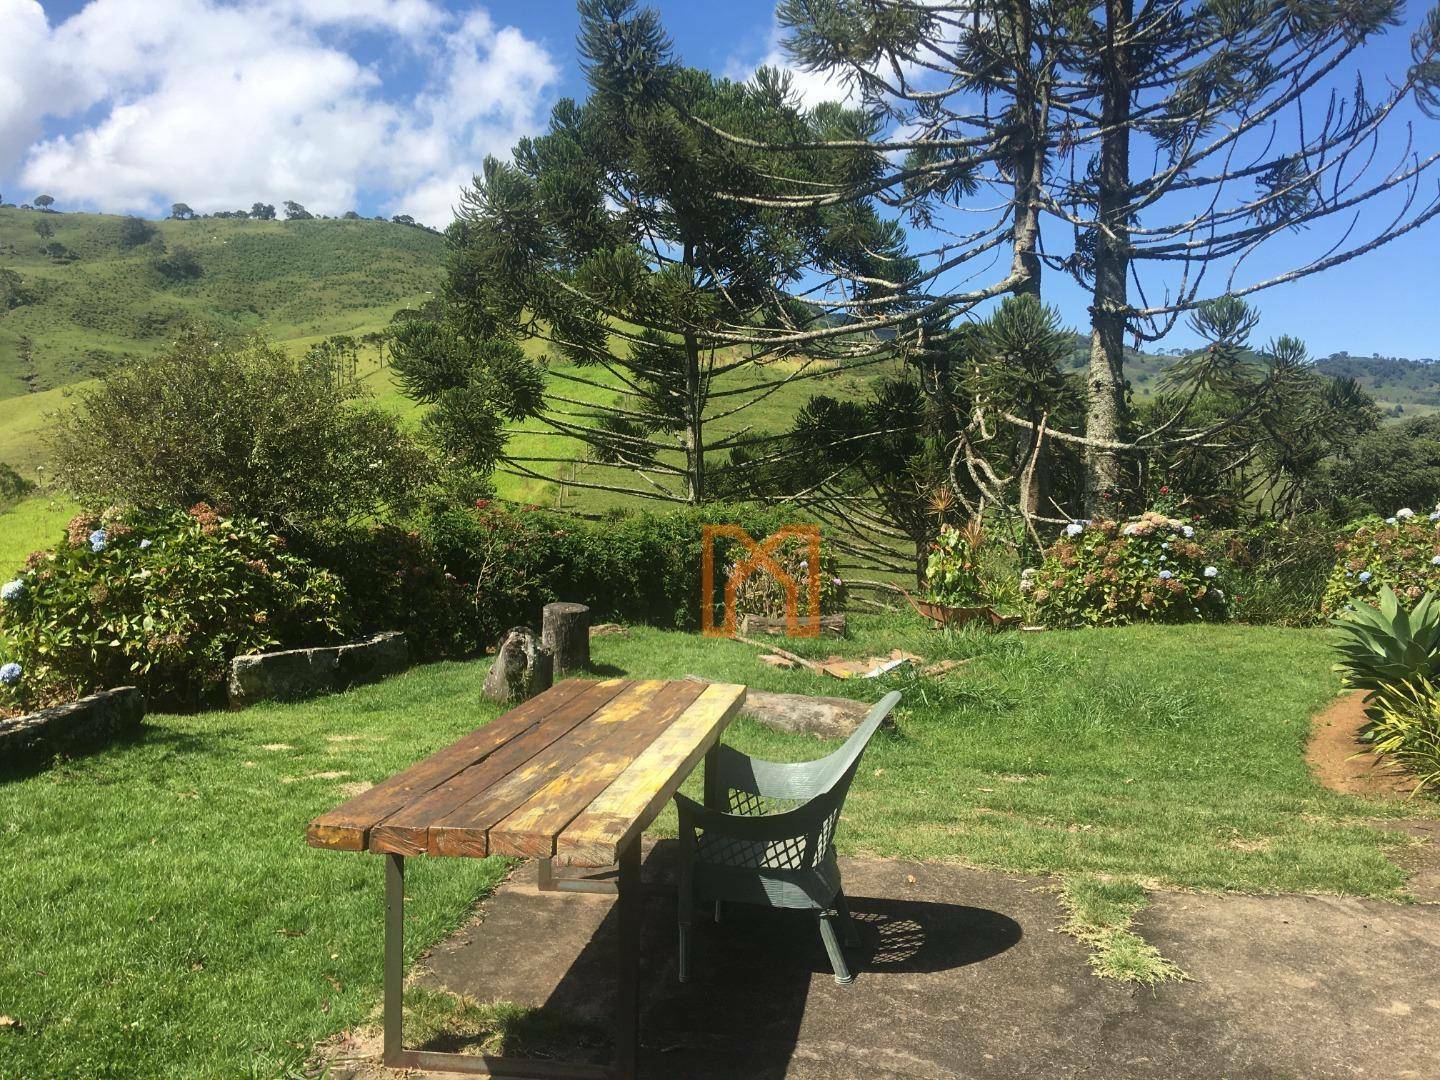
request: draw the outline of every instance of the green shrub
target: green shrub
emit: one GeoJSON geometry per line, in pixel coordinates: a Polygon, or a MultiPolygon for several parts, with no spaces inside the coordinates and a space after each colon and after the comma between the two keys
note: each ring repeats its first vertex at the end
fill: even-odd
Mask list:
{"type": "Polygon", "coordinates": [[[1283,521],[1269,521],[1212,532],[1206,546],[1223,555],[1234,615],[1245,622],[1298,627],[1318,625],[1322,622],[1321,608],[1334,560],[1340,529],[1332,522],[1316,514],[1283,521]]]}
{"type": "Polygon", "coordinates": [[[1051,626],[1117,625],[1139,620],[1178,622],[1228,618],[1229,608],[1219,569],[1209,563],[1195,527],[1180,519],[1149,511],[1123,524],[1112,521],[1074,522],[1048,551],[1042,568],[1026,572],[1021,585],[1038,619],[1051,626]]]}
{"type": "Polygon", "coordinates": [[[983,533],[977,523],[972,522],[963,529],[947,524],[941,526],[933,543],[926,564],[926,580],[930,598],[938,603],[956,606],[976,605],[986,601],[986,590],[980,558],[980,550],[983,544],[983,533]]]}
{"type": "Polygon", "coordinates": [[[19,474],[10,465],[0,461],[0,511],[5,509],[29,495],[35,488],[35,484],[19,474]]]}
{"type": "Polygon", "coordinates": [[[1429,591],[1440,591],[1440,509],[1425,518],[1403,508],[1394,516],[1384,520],[1374,517],[1363,520],[1350,536],[1335,544],[1339,559],[1334,564],[1322,603],[1322,611],[1327,617],[1339,613],[1355,600],[1375,597],[1387,586],[1400,596],[1413,602],[1429,591]]]}
{"type": "Polygon", "coordinates": [[[391,414],[359,404],[366,391],[344,360],[329,353],[297,358],[257,337],[234,343],[190,331],[166,354],[116,370],[79,395],[80,404],[58,418],[51,441],[58,481],[84,505],[99,506],[120,503],[181,509],[203,501],[292,530],[327,523],[373,519],[411,503],[426,471],[425,459],[391,414]]]}
{"type": "Polygon", "coordinates": [[[473,655],[482,643],[477,633],[476,606],[472,591],[446,570],[431,544],[418,532],[387,525],[345,528],[298,538],[296,544],[309,560],[335,573],[344,584],[350,621],[362,632],[403,630],[412,656],[426,660],[473,655]]]}
{"type": "MultiPolygon", "coordinates": [[[[434,510],[426,516],[420,530],[442,564],[474,598],[477,631],[483,644],[492,642],[504,628],[521,623],[534,624],[544,603],[559,599],[588,603],[595,619],[647,623],[668,628],[694,628],[700,625],[703,528],[705,524],[739,525],[758,542],[784,524],[795,523],[787,512],[739,504],[715,504],[671,511],[612,515],[594,522],[536,509],[517,508],[481,499],[473,506],[434,510]]],[[[718,537],[713,549],[716,572],[716,624],[724,620],[719,605],[726,567],[741,554],[739,541],[718,537]]],[[[822,543],[822,565],[834,567],[827,546],[822,543]]]]}
{"type": "Polygon", "coordinates": [[[1377,718],[1384,707],[1407,696],[1406,687],[1440,677],[1440,600],[1427,592],[1408,612],[1393,589],[1387,586],[1380,588],[1377,605],[1356,598],[1333,622],[1340,634],[1337,646],[1340,658],[1336,666],[1346,687],[1366,691],[1370,717],[1377,718]]]}
{"type": "Polygon", "coordinates": [[[283,647],[323,644],[340,639],[348,632],[343,586],[336,577],[289,552],[284,541],[252,518],[224,517],[203,503],[185,511],[108,511],[103,515],[83,514],[70,521],[66,539],[49,551],[33,554],[20,578],[5,585],[0,602],[0,661],[20,665],[20,679],[4,688],[9,708],[36,707],[114,685],[139,684],[154,703],[193,706],[212,698],[223,685],[229,660],[237,654],[283,647]]]}

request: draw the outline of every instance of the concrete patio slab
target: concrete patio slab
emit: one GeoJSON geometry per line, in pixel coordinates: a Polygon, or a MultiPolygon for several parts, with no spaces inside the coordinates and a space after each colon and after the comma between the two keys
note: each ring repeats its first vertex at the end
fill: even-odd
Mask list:
{"type": "MultiPolygon", "coordinates": [[[[694,981],[682,986],[675,981],[674,900],[658,896],[646,902],[642,967],[642,1076],[671,1080],[818,1080],[1072,1077],[1125,1078],[1440,1077],[1440,908],[1331,898],[1158,894],[1140,926],[1145,936],[1193,978],[1146,991],[1091,976],[1082,945],[1057,930],[1064,917],[1048,881],[933,864],[845,860],[842,869],[863,938],[854,985],[834,984],[812,920],[797,914],[730,908],[721,924],[697,924],[694,981]]],[[[487,1001],[531,1004],[565,1021],[607,1028],[613,1004],[611,901],[603,897],[536,892],[528,869],[499,888],[473,921],[423,960],[411,982],[487,1001]]],[[[378,1039],[364,1033],[330,1049],[336,1080],[374,1080],[391,1074],[377,1065],[378,1039]]],[[[668,877],[663,844],[647,861],[647,880],[668,877]]],[[[604,1051],[582,1043],[573,1048],[578,1059],[603,1060],[604,1051]]]]}

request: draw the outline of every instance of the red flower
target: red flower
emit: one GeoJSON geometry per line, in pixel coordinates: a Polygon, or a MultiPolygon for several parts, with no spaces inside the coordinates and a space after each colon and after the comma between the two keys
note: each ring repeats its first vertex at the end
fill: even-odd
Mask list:
{"type": "Polygon", "coordinates": [[[490,505],[490,500],[485,498],[480,498],[476,500],[474,505],[477,510],[484,510],[490,505]]]}

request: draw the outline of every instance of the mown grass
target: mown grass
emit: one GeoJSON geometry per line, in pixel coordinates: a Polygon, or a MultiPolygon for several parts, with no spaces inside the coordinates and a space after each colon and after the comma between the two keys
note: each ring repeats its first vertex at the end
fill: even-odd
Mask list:
{"type": "MultiPolygon", "coordinates": [[[[144,739],[0,784],[0,896],[7,946],[0,954],[0,1011],[20,1024],[0,1032],[0,1075],[194,1077],[280,1074],[297,1067],[314,1041],[373,1016],[380,991],[381,864],[368,856],[311,850],[303,842],[303,824],[361,783],[379,780],[496,714],[479,696],[486,664],[424,666],[383,684],[308,703],[190,716],[154,716],[144,739]]],[[[811,652],[879,653],[897,645],[933,659],[970,656],[975,660],[943,679],[839,680],[763,666],[746,644],[641,628],[594,640],[597,670],[649,676],[703,675],[773,689],[874,698],[891,685],[907,692],[894,729],[878,737],[853,788],[838,842],[844,853],[931,859],[1066,877],[1068,903],[1084,928],[1114,931],[1108,963],[1142,974],[1156,968],[1126,935],[1139,885],[1404,897],[1404,875],[1386,856],[1391,839],[1364,824],[1371,817],[1423,812],[1418,805],[1378,805],[1326,792],[1310,781],[1302,756],[1309,715],[1336,691],[1324,633],[1239,627],[1150,627],[1034,635],[944,635],[899,617],[858,617],[852,642],[797,645],[811,652]]],[[[409,880],[411,955],[455,925],[501,871],[495,863],[419,859],[409,880]]],[[[829,744],[777,733],[743,717],[726,738],[747,752],[784,760],[817,757],[829,744]]],[[[481,1041],[514,1030],[513,1016],[471,1016],[481,1041]]]]}

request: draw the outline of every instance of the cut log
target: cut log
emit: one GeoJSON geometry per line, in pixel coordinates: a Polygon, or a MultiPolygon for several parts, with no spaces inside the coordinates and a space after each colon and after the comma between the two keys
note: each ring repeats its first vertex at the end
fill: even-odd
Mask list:
{"type": "MultiPolygon", "coordinates": [[[[785,619],[753,614],[743,616],[741,624],[741,633],[752,636],[759,634],[784,635],[788,633],[788,627],[785,619]]],[[[821,635],[845,637],[847,632],[845,614],[821,615],[819,623],[821,635]]],[[[808,617],[802,616],[800,622],[802,628],[809,625],[808,617]]]]}
{"type": "Polygon", "coordinates": [[[589,636],[590,632],[590,609],[585,604],[558,602],[545,605],[543,610],[542,625],[542,644],[552,654],[554,678],[562,678],[585,672],[590,664],[589,636]]]}
{"type": "Polygon", "coordinates": [[[553,681],[553,665],[551,653],[543,645],[535,633],[527,627],[514,627],[502,636],[493,665],[484,683],[484,694],[491,699],[504,702],[525,700],[549,688],[553,681]]]}

